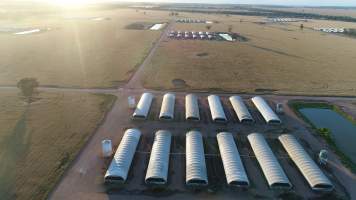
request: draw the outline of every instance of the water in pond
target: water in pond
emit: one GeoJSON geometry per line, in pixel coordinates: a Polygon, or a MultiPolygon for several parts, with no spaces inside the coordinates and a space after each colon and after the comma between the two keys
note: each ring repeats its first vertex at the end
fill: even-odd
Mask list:
{"type": "Polygon", "coordinates": [[[356,164],[356,125],[342,116],[336,112],[330,109],[308,108],[304,108],[299,110],[302,114],[306,117],[318,128],[328,128],[331,132],[334,140],[339,149],[343,152],[356,164]]]}

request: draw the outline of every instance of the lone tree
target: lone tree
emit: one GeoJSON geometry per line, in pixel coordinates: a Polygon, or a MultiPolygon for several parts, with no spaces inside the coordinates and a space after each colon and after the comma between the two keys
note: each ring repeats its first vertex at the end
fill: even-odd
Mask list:
{"type": "Polygon", "coordinates": [[[233,26],[231,25],[229,25],[228,28],[228,32],[232,32],[232,30],[233,26]]]}
{"type": "Polygon", "coordinates": [[[21,90],[22,95],[25,97],[25,101],[29,103],[33,102],[34,101],[33,97],[37,87],[39,86],[39,82],[34,78],[23,78],[17,83],[17,87],[21,90]]]}
{"type": "Polygon", "coordinates": [[[300,29],[303,29],[304,27],[304,25],[302,24],[300,24],[300,29]]]}
{"type": "Polygon", "coordinates": [[[211,25],[207,25],[206,28],[208,30],[212,29],[211,28],[211,25]]]}

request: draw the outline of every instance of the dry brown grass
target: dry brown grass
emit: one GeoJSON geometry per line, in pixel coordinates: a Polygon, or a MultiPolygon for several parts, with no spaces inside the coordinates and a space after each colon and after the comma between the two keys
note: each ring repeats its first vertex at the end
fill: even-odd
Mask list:
{"type": "Polygon", "coordinates": [[[10,199],[37,200],[44,199],[63,173],[67,166],[72,161],[79,150],[97,126],[103,117],[105,112],[112,103],[115,98],[110,95],[98,95],[82,93],[40,93],[39,100],[27,106],[19,97],[17,92],[1,92],[0,105],[0,125],[1,129],[0,136],[0,199],[5,200],[10,199]]]}
{"type": "Polygon", "coordinates": [[[71,87],[98,88],[99,87],[114,87],[118,85],[122,82],[127,81],[134,71],[136,66],[143,60],[152,45],[159,36],[160,31],[140,30],[126,30],[125,26],[134,22],[160,22],[165,21],[168,16],[167,12],[153,11],[147,11],[145,16],[142,12],[137,12],[133,9],[118,9],[114,10],[81,11],[50,14],[44,16],[30,17],[19,20],[8,20],[0,21],[1,26],[34,27],[49,28],[53,30],[37,34],[19,36],[7,34],[0,34],[0,55],[1,59],[0,64],[0,85],[15,85],[18,80],[25,77],[33,77],[37,78],[41,85],[49,85],[71,87]],[[110,20],[97,21],[78,19],[80,20],[69,20],[63,18],[72,16],[79,17],[107,17],[112,19],[110,20]]]}
{"type": "MultiPolygon", "coordinates": [[[[227,31],[229,25],[233,25],[233,32],[237,32],[249,38],[248,42],[237,42],[233,43],[212,41],[184,41],[168,40],[162,43],[145,72],[146,77],[143,82],[145,87],[171,89],[175,88],[171,81],[175,79],[184,79],[190,90],[220,90],[238,92],[275,91],[275,93],[288,94],[331,95],[356,95],[356,75],[355,71],[356,61],[356,39],[322,33],[308,29],[300,30],[298,24],[281,25],[275,24],[262,25],[254,23],[263,19],[258,17],[236,16],[206,15],[199,18],[214,18],[222,23],[212,25],[211,31],[227,31]],[[206,53],[209,55],[203,57],[195,56],[200,53],[206,53]],[[240,19],[244,20],[240,24],[240,19]]],[[[204,24],[176,24],[174,29],[201,31],[206,29],[204,24]]],[[[190,15],[198,18],[197,14],[190,15]]]]}

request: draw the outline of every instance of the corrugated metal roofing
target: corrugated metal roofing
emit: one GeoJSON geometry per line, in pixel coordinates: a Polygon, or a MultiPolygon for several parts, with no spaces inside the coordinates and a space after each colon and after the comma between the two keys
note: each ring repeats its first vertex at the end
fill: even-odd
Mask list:
{"type": "Polygon", "coordinates": [[[127,177],[138,143],[141,136],[141,132],[137,129],[127,129],[124,134],[118,148],[117,149],[113,159],[106,173],[104,178],[106,182],[117,182],[122,183],[126,181],[127,177]]]}
{"type": "Polygon", "coordinates": [[[148,115],[151,105],[153,99],[153,95],[150,93],[143,93],[139,101],[133,114],[133,118],[141,118],[146,119],[148,115]]]}
{"type": "Polygon", "coordinates": [[[255,155],[268,183],[270,188],[291,188],[292,186],[286,175],[283,170],[272,151],[267,143],[265,139],[261,134],[257,133],[252,133],[247,136],[247,137],[255,155]]]}
{"type": "Polygon", "coordinates": [[[231,104],[232,104],[234,110],[240,122],[253,122],[254,120],[247,107],[244,103],[242,98],[239,96],[231,96],[229,99],[231,104]]]}
{"type": "Polygon", "coordinates": [[[186,118],[186,120],[200,120],[200,116],[198,103],[198,99],[196,95],[192,94],[188,94],[187,96],[186,94],[185,100],[186,118]]]}
{"type": "Polygon", "coordinates": [[[217,139],[220,152],[228,185],[235,186],[241,186],[245,187],[249,186],[249,182],[245,169],[241,160],[240,155],[237,148],[233,137],[231,133],[227,132],[219,132],[221,133],[217,134],[217,139]]]}
{"type": "Polygon", "coordinates": [[[212,119],[215,122],[226,122],[227,120],[227,119],[224,112],[219,96],[213,95],[209,95],[208,97],[208,101],[211,113],[212,119]]]}
{"type": "Polygon", "coordinates": [[[162,119],[173,119],[174,117],[174,113],[175,99],[175,95],[171,93],[166,93],[163,98],[162,104],[161,107],[159,118],[162,119]]]}
{"type": "Polygon", "coordinates": [[[207,171],[206,167],[204,149],[203,145],[203,141],[201,133],[197,131],[189,131],[186,135],[186,184],[189,185],[196,186],[203,185],[208,185],[207,171]]]}
{"type": "Polygon", "coordinates": [[[154,141],[151,152],[148,166],[146,174],[145,182],[148,184],[166,184],[167,182],[168,171],[169,163],[169,157],[171,141],[171,133],[168,131],[164,130],[160,130],[155,133],[155,136],[154,141]]]}
{"type": "Polygon", "coordinates": [[[307,153],[299,143],[293,135],[285,134],[278,137],[279,141],[280,141],[290,157],[296,165],[307,181],[312,189],[318,191],[329,191],[333,190],[334,186],[333,185],[307,153]]]}
{"type": "Polygon", "coordinates": [[[271,124],[280,124],[281,122],[280,118],[274,112],[263,98],[259,96],[256,96],[251,99],[254,104],[259,111],[262,115],[266,122],[266,123],[271,124]]]}

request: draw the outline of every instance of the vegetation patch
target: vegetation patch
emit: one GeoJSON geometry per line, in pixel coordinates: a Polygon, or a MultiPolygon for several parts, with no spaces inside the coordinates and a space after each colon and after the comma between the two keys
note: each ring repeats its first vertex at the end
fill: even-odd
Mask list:
{"type": "Polygon", "coordinates": [[[324,138],[325,141],[329,144],[332,149],[339,157],[342,163],[354,173],[356,173],[356,164],[345,154],[338,148],[334,141],[330,130],[326,128],[318,128],[304,115],[300,112],[300,109],[306,108],[310,108],[329,109],[335,111],[349,120],[353,123],[355,123],[355,122],[354,118],[341,110],[338,106],[325,102],[318,102],[296,101],[291,101],[289,102],[288,103],[289,107],[301,118],[310,125],[315,132],[319,135],[324,138]]]}

